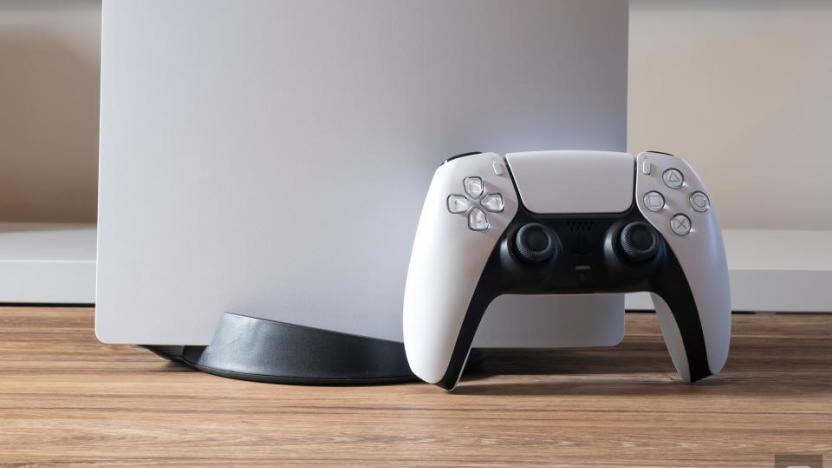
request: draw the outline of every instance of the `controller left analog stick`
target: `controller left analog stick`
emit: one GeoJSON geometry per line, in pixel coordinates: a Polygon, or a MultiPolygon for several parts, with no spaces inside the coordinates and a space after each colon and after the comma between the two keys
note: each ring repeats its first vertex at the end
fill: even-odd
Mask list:
{"type": "Polygon", "coordinates": [[[557,255],[558,248],[557,235],[551,228],[539,223],[528,223],[520,228],[515,234],[514,245],[516,254],[524,261],[528,263],[538,263],[546,261],[557,255]]]}
{"type": "Polygon", "coordinates": [[[655,257],[658,252],[659,246],[659,238],[654,228],[645,222],[636,221],[628,224],[620,231],[619,238],[619,243],[620,249],[625,257],[629,260],[635,262],[645,262],[655,257]]]}

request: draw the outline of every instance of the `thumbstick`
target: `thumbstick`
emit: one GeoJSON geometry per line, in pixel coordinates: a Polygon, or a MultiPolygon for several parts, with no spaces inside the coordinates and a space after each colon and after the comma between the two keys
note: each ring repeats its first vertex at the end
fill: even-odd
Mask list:
{"type": "Polygon", "coordinates": [[[550,228],[544,225],[537,223],[528,223],[520,228],[515,235],[515,250],[518,256],[523,260],[529,263],[539,263],[547,260],[553,257],[557,252],[558,247],[557,238],[557,234],[550,228]]]}
{"type": "Polygon", "coordinates": [[[634,262],[643,262],[652,259],[658,251],[659,243],[658,235],[653,227],[644,222],[637,221],[627,224],[621,231],[619,237],[619,245],[625,257],[634,262]]]}

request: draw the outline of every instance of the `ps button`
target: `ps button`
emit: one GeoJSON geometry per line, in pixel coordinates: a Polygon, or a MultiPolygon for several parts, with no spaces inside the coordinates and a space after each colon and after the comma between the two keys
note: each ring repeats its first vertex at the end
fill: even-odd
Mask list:
{"type": "Polygon", "coordinates": [[[475,199],[479,199],[482,194],[484,190],[483,180],[479,177],[466,177],[463,181],[464,189],[466,193],[470,196],[475,199]]]}
{"type": "Polygon", "coordinates": [[[503,199],[501,194],[497,193],[498,194],[489,194],[485,195],[481,201],[481,205],[489,212],[502,212],[504,208],[504,204],[503,199]]]}
{"type": "Polygon", "coordinates": [[[673,232],[677,235],[681,236],[685,236],[690,233],[691,229],[691,221],[686,215],[682,214],[676,214],[670,221],[670,226],[673,232]]]}
{"type": "Polygon", "coordinates": [[[664,208],[665,204],[665,200],[662,194],[656,191],[650,191],[645,194],[643,200],[645,207],[649,210],[653,212],[659,212],[664,208]]]}
{"type": "Polygon", "coordinates": [[[468,215],[468,225],[470,230],[477,231],[484,231],[488,229],[489,225],[486,214],[481,209],[477,208],[473,208],[468,215]]]}
{"type": "Polygon", "coordinates": [[[456,194],[451,194],[447,199],[447,204],[448,210],[452,213],[456,214],[465,212],[471,207],[471,203],[464,195],[456,194]]]}
{"type": "Polygon", "coordinates": [[[698,212],[704,212],[708,211],[710,204],[709,199],[706,194],[700,191],[698,191],[693,193],[690,197],[690,202],[693,209],[698,212]]]}
{"type": "Polygon", "coordinates": [[[678,170],[674,168],[670,168],[663,172],[663,180],[666,186],[673,189],[677,189],[681,188],[684,182],[684,177],[682,173],[678,170]]]}

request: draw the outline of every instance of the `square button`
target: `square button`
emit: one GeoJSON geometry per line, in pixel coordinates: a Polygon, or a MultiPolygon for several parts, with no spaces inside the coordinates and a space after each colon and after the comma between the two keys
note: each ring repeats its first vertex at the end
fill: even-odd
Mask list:
{"type": "Polygon", "coordinates": [[[664,208],[665,204],[665,200],[662,194],[656,191],[650,191],[645,194],[643,198],[643,202],[645,207],[649,210],[655,212],[659,212],[664,208]]]}

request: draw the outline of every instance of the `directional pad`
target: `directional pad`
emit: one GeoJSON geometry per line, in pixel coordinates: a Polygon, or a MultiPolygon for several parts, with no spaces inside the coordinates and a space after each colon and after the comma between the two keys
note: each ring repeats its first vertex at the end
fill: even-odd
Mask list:
{"type": "Polygon", "coordinates": [[[447,202],[447,207],[450,212],[455,214],[467,212],[472,206],[472,202],[463,195],[459,194],[453,194],[448,197],[447,202]]]}
{"type": "Polygon", "coordinates": [[[486,231],[491,227],[487,213],[502,213],[506,207],[502,193],[486,193],[485,184],[482,178],[477,176],[470,176],[463,179],[463,187],[466,194],[455,193],[449,194],[446,200],[448,212],[455,214],[466,214],[468,226],[472,231],[486,231]]]}
{"type": "Polygon", "coordinates": [[[469,212],[468,217],[468,225],[471,230],[478,231],[484,231],[488,229],[489,225],[487,217],[484,211],[479,208],[475,207],[469,212]]]}
{"type": "Polygon", "coordinates": [[[479,177],[468,177],[463,180],[464,189],[467,194],[472,198],[476,200],[483,194],[484,188],[483,180],[479,177]]]}
{"type": "Polygon", "coordinates": [[[495,194],[488,194],[483,197],[481,201],[481,205],[489,212],[502,212],[504,208],[504,204],[503,199],[501,194],[497,193],[495,194]]]}

